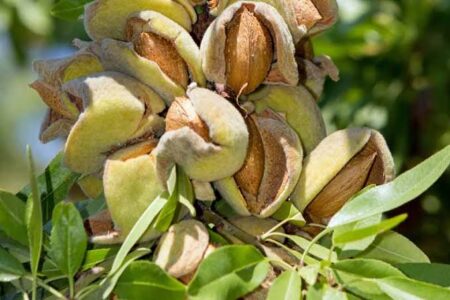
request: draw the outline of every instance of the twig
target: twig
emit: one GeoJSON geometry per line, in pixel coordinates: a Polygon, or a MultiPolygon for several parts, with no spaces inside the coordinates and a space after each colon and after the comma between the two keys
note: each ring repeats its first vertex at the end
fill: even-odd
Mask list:
{"type": "Polygon", "coordinates": [[[207,206],[199,201],[199,206],[201,211],[198,217],[204,222],[214,224],[219,232],[223,232],[229,234],[230,234],[238,239],[243,241],[249,244],[253,245],[262,251],[264,251],[263,244],[255,237],[242,230],[229,222],[221,216],[214,212],[207,206]]]}

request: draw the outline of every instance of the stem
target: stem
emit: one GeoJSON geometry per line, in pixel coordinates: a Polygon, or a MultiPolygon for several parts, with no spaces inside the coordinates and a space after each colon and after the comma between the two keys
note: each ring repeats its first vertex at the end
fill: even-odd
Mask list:
{"type": "MultiPolygon", "coordinates": [[[[34,284],[36,287],[39,286],[43,288],[49,292],[56,297],[57,297],[60,299],[66,299],[66,297],[61,293],[52,287],[48,285],[43,281],[37,278],[36,279],[31,276],[26,276],[25,278],[31,281],[33,286],[34,284]]],[[[36,295],[36,293],[32,294],[35,295],[36,295]]]]}
{"type": "Polygon", "coordinates": [[[295,271],[295,268],[289,264],[283,261],[284,260],[279,260],[275,259],[267,258],[269,262],[272,262],[270,263],[275,264],[281,266],[286,270],[291,270],[295,271]]]}
{"type": "Polygon", "coordinates": [[[37,278],[38,277],[34,278],[31,279],[32,283],[32,300],[36,300],[37,288],[37,278]]]}
{"type": "Polygon", "coordinates": [[[323,236],[327,235],[330,231],[330,229],[325,229],[312,239],[303,253],[302,257],[301,258],[300,265],[303,266],[305,258],[308,253],[311,249],[313,245],[317,243],[323,236]]]}
{"type": "Polygon", "coordinates": [[[291,218],[288,218],[278,223],[269,230],[263,234],[261,235],[261,239],[264,240],[268,238],[270,234],[271,234],[280,227],[284,225],[286,223],[292,220],[291,218]]]}
{"type": "Polygon", "coordinates": [[[336,246],[332,245],[329,250],[328,256],[327,260],[331,262],[331,257],[333,253],[335,247],[336,246]]]}
{"type": "Polygon", "coordinates": [[[69,291],[70,299],[73,299],[74,297],[74,280],[73,276],[69,276],[68,278],[69,286],[69,291]]]}

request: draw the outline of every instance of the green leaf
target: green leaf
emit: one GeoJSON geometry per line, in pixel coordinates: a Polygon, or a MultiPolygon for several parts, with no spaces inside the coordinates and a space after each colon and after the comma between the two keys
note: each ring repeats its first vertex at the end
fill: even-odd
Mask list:
{"type": "Polygon", "coordinates": [[[144,248],[139,248],[127,255],[123,260],[123,262],[114,273],[110,272],[107,276],[101,283],[101,294],[103,299],[107,299],[114,289],[119,279],[123,273],[128,267],[130,264],[141,257],[150,253],[150,249],[144,248]]]}
{"type": "Polygon", "coordinates": [[[362,228],[350,231],[340,232],[334,232],[333,237],[333,244],[337,245],[341,244],[355,241],[359,240],[379,234],[391,229],[396,226],[402,222],[407,218],[407,214],[403,214],[398,216],[381,221],[377,224],[362,228]]]}
{"type": "Polygon", "coordinates": [[[315,286],[310,286],[308,289],[306,297],[307,300],[322,300],[323,298],[322,287],[319,285],[313,285],[315,286]]]}
{"type": "Polygon", "coordinates": [[[196,211],[193,205],[192,204],[194,200],[194,194],[192,185],[189,178],[180,167],[177,167],[177,186],[178,194],[179,196],[178,201],[188,209],[191,216],[195,216],[196,215],[196,211]]]}
{"type": "Polygon", "coordinates": [[[56,17],[69,21],[74,21],[78,20],[81,15],[83,14],[84,10],[84,5],[92,1],[93,0],[61,0],[53,6],[51,10],[51,14],[56,17]]]}
{"type": "MultiPolygon", "coordinates": [[[[346,232],[350,232],[359,229],[371,226],[380,223],[382,219],[382,214],[377,214],[361,220],[338,227],[334,230],[333,235],[341,235],[346,232]]],[[[362,251],[366,249],[372,244],[376,237],[376,235],[371,235],[367,237],[356,241],[341,244],[339,247],[342,251],[362,251]]]]}
{"type": "Polygon", "coordinates": [[[96,199],[89,199],[78,201],[74,204],[79,212],[83,220],[84,220],[102,211],[103,210],[107,209],[106,201],[105,200],[103,195],[96,199]]]}
{"type": "Polygon", "coordinates": [[[170,226],[175,216],[178,209],[179,196],[178,187],[178,179],[177,181],[178,172],[177,168],[173,168],[170,175],[167,183],[169,192],[168,200],[157,217],[152,227],[157,230],[161,232],[165,232],[170,226]]]}
{"type": "Polygon", "coordinates": [[[204,259],[198,268],[196,273],[188,288],[188,294],[191,299],[203,299],[226,300],[236,299],[252,291],[260,285],[267,275],[269,268],[269,264],[258,250],[252,246],[248,245],[231,245],[222,247],[216,250],[204,259]]]}
{"type": "Polygon", "coordinates": [[[381,260],[391,264],[411,262],[420,262],[429,263],[430,261],[428,257],[415,245],[405,237],[393,231],[389,231],[377,237],[374,243],[366,250],[356,256],[360,258],[371,258],[381,260]]]}
{"type": "Polygon", "coordinates": [[[394,299],[402,300],[421,299],[446,300],[450,299],[450,289],[406,278],[398,277],[393,277],[391,278],[378,279],[374,282],[376,282],[380,289],[384,291],[388,295],[394,299]]]}
{"type": "Polygon", "coordinates": [[[328,285],[324,285],[322,295],[322,300],[347,300],[347,297],[345,293],[344,292],[332,287],[328,285]]]}
{"type": "MultiPolygon", "coordinates": [[[[276,232],[270,233],[270,237],[274,237],[278,236],[280,237],[284,237],[291,240],[293,242],[299,247],[304,250],[307,248],[310,243],[310,241],[300,236],[294,235],[290,235],[282,233],[276,232]]],[[[327,248],[318,244],[313,244],[309,250],[309,254],[311,254],[314,256],[323,260],[327,260],[330,254],[330,249],[327,248]]],[[[330,257],[331,261],[335,261],[337,260],[337,256],[335,252],[332,252],[330,257]]]]}
{"type": "Polygon", "coordinates": [[[148,299],[151,294],[151,299],[160,299],[181,300],[185,299],[186,293],[186,287],[174,278],[170,276],[157,265],[148,261],[135,261],[128,266],[118,281],[114,291],[120,299],[148,299]]]}
{"type": "Polygon", "coordinates": [[[5,282],[14,280],[19,278],[25,274],[25,270],[20,262],[13,256],[4,249],[0,247],[0,282],[5,282]]]}
{"type": "Polygon", "coordinates": [[[25,213],[26,207],[23,201],[22,201],[14,195],[5,191],[0,190],[0,229],[10,238],[26,246],[28,245],[28,241],[27,230],[25,222],[25,213]]]}
{"type": "Polygon", "coordinates": [[[299,273],[300,275],[305,281],[308,285],[313,285],[316,283],[320,268],[320,265],[318,264],[313,264],[315,265],[310,265],[304,266],[299,269],[299,273]]]}
{"type": "Polygon", "coordinates": [[[267,300],[285,300],[300,299],[301,293],[301,281],[300,277],[298,273],[292,270],[287,270],[281,274],[275,279],[270,288],[268,293],[267,300]]]}
{"type": "Polygon", "coordinates": [[[53,277],[64,276],[60,269],[52,259],[47,257],[45,259],[41,269],[40,272],[42,274],[48,278],[53,277]]]}
{"type": "Polygon", "coordinates": [[[230,244],[223,236],[209,228],[208,226],[207,228],[210,240],[210,243],[214,244],[212,245],[217,245],[222,246],[230,244]]]}
{"type": "Polygon", "coordinates": [[[222,199],[220,199],[213,202],[213,206],[214,210],[218,212],[221,215],[229,219],[234,217],[238,216],[235,211],[228,203],[228,202],[222,199]]]}
{"type": "Polygon", "coordinates": [[[433,284],[439,285],[445,287],[450,287],[450,265],[435,263],[402,263],[394,265],[408,277],[417,280],[427,282],[433,284]]]}
{"type": "Polygon", "coordinates": [[[53,225],[50,237],[50,255],[52,259],[63,273],[69,277],[73,277],[80,267],[83,261],[87,246],[87,236],[85,232],[82,219],[78,211],[72,203],[64,202],[60,202],[55,208],[53,213],[52,224],[53,225]]]}
{"type": "MultiPolygon", "coordinates": [[[[38,176],[37,180],[38,182],[38,189],[40,193],[43,217],[43,222],[45,223],[51,219],[51,214],[53,211],[55,205],[67,197],[71,188],[80,175],[73,172],[64,165],[63,158],[63,153],[59,153],[50,163],[42,174],[38,176]]],[[[17,195],[20,199],[27,200],[31,193],[31,186],[25,186],[17,195]]]]}
{"type": "Polygon", "coordinates": [[[337,270],[358,276],[368,278],[382,278],[396,276],[404,276],[402,272],[397,269],[389,264],[378,260],[370,259],[349,259],[347,260],[342,260],[331,265],[333,269],[337,270]]]}
{"type": "Polygon", "coordinates": [[[404,276],[402,272],[390,265],[379,260],[365,259],[350,259],[348,260],[343,260],[333,264],[331,266],[339,283],[346,286],[346,289],[364,298],[374,299],[379,298],[384,298],[383,292],[379,288],[371,279],[385,278],[395,276],[401,277],[404,276]]]}
{"type": "Polygon", "coordinates": [[[450,145],[449,145],[412,169],[402,174],[392,181],[392,182],[375,187],[359,195],[349,202],[347,202],[341,210],[333,216],[328,225],[331,228],[333,228],[360,220],[370,216],[388,211],[398,207],[414,199],[430,187],[442,174],[447,168],[450,162],[450,145]]]}
{"type": "Polygon", "coordinates": [[[36,294],[36,282],[43,240],[43,228],[40,195],[36,178],[31,148],[27,145],[27,155],[29,167],[29,172],[31,191],[32,191],[26,205],[26,214],[25,221],[26,223],[28,236],[30,253],[30,267],[33,278],[33,294],[36,294]]]}
{"type": "Polygon", "coordinates": [[[282,221],[289,220],[286,222],[288,222],[300,227],[305,225],[307,223],[306,222],[301,212],[290,202],[285,201],[282,205],[271,217],[278,221],[284,222],[282,221]]]}
{"type": "Polygon", "coordinates": [[[335,277],[338,283],[345,286],[346,290],[365,299],[391,299],[384,294],[384,293],[372,279],[363,277],[353,274],[333,269],[335,277]]]}
{"type": "Polygon", "coordinates": [[[30,258],[30,254],[29,251],[28,246],[25,246],[14,240],[10,238],[2,231],[0,231],[0,246],[8,250],[10,254],[11,254],[22,263],[29,262],[30,258]]]}
{"type": "Polygon", "coordinates": [[[111,248],[104,248],[89,250],[86,253],[85,258],[81,267],[81,271],[85,271],[95,266],[100,263],[105,261],[115,256],[119,249],[118,247],[115,247],[111,248]]]}
{"type": "Polygon", "coordinates": [[[148,228],[157,215],[165,205],[167,201],[167,197],[165,195],[161,195],[154,199],[143,213],[134,226],[126,238],[116,256],[111,269],[111,273],[113,273],[119,269],[131,248],[137,243],[140,238],[148,228]]]}

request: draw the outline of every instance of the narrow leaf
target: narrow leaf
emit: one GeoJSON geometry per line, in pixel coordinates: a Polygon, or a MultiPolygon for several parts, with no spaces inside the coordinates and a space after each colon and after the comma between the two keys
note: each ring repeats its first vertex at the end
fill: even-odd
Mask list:
{"type": "Polygon", "coordinates": [[[346,300],[348,299],[346,294],[344,292],[332,287],[328,285],[324,285],[323,290],[323,296],[322,300],[346,300]]]}
{"type": "Polygon", "coordinates": [[[445,287],[450,287],[450,265],[445,264],[433,263],[404,263],[400,264],[396,264],[396,267],[405,274],[409,278],[434,284],[439,285],[445,287]]]}
{"type": "Polygon", "coordinates": [[[429,263],[430,261],[428,257],[415,245],[405,237],[393,231],[389,231],[377,237],[374,243],[366,250],[356,256],[360,258],[371,258],[381,260],[392,264],[410,262],[420,262],[429,263]]]}
{"type": "MultiPolygon", "coordinates": [[[[382,220],[382,214],[377,214],[361,220],[338,227],[334,230],[333,235],[341,235],[346,232],[350,232],[359,229],[371,226],[380,223],[382,220]]],[[[372,244],[376,237],[375,234],[362,239],[355,241],[341,244],[339,247],[342,251],[362,251],[368,248],[372,244]]]]}
{"type": "Polygon", "coordinates": [[[271,286],[268,293],[267,300],[285,300],[300,299],[301,293],[301,281],[300,277],[298,273],[292,270],[287,270],[277,277],[271,286]]]}
{"type": "Polygon", "coordinates": [[[175,216],[178,206],[178,197],[179,199],[178,189],[175,187],[168,199],[167,203],[164,206],[161,211],[158,215],[152,227],[161,232],[165,232],[170,226],[175,216]]]}
{"type": "Polygon", "coordinates": [[[115,256],[119,249],[118,247],[113,247],[115,248],[104,248],[89,250],[86,253],[81,269],[81,271],[85,271],[97,265],[98,264],[103,262],[115,256]]]}
{"type": "Polygon", "coordinates": [[[393,277],[391,278],[378,279],[374,282],[376,282],[381,290],[394,299],[402,300],[421,299],[446,300],[450,299],[450,290],[446,288],[406,278],[398,277],[393,277]]]}
{"type": "Polygon", "coordinates": [[[348,273],[354,275],[367,278],[383,278],[395,276],[404,276],[402,272],[389,264],[378,260],[370,259],[350,259],[346,260],[342,260],[331,265],[333,269],[348,273]]]}
{"type": "Polygon", "coordinates": [[[349,202],[347,202],[341,210],[333,216],[328,225],[331,229],[339,226],[363,219],[370,216],[388,211],[398,207],[416,198],[431,186],[442,174],[447,168],[450,163],[450,145],[449,145],[412,169],[404,173],[389,183],[375,187],[359,195],[349,202]]]}
{"type": "Polygon", "coordinates": [[[128,266],[118,281],[114,291],[120,299],[148,299],[150,294],[153,299],[165,299],[182,300],[186,298],[186,287],[174,278],[170,276],[158,266],[150,261],[140,261],[135,261],[128,266]]]}
{"type": "Polygon", "coordinates": [[[299,271],[300,276],[303,278],[308,285],[313,285],[316,283],[320,268],[320,266],[319,264],[315,264],[313,265],[309,265],[301,267],[299,271]]]}
{"type": "Polygon", "coordinates": [[[61,202],[55,207],[52,220],[52,225],[53,225],[50,237],[50,254],[53,260],[62,272],[69,277],[73,277],[80,267],[84,258],[84,255],[86,251],[88,238],[85,232],[82,219],[78,211],[72,203],[61,202]]]}
{"type": "Polygon", "coordinates": [[[92,1],[93,0],[61,0],[53,6],[51,10],[51,14],[56,17],[69,21],[76,21],[83,13],[84,9],[84,5],[92,1]]]}
{"type": "Polygon", "coordinates": [[[271,217],[278,221],[284,222],[285,221],[293,224],[300,227],[305,225],[307,223],[306,222],[301,212],[290,202],[285,201],[282,205],[271,217]]]}
{"type": "Polygon", "coordinates": [[[115,273],[122,264],[126,256],[133,246],[137,243],[140,238],[148,228],[157,215],[161,210],[166,203],[167,199],[164,195],[160,195],[154,200],[150,204],[135,224],[123,243],[119,251],[116,256],[111,269],[111,273],[115,273]]]}
{"type": "MultiPolygon", "coordinates": [[[[31,149],[28,145],[27,150],[27,155],[29,167],[29,172],[31,191],[31,195],[27,201],[26,210],[26,223],[28,235],[30,254],[30,267],[34,284],[36,281],[40,257],[42,249],[43,233],[42,215],[39,190],[35,174],[34,163],[31,149]]],[[[34,285],[33,293],[35,293],[35,287],[34,285]]]]}
{"type": "Polygon", "coordinates": [[[119,279],[123,273],[128,267],[130,264],[141,257],[150,253],[150,250],[146,248],[140,248],[127,255],[124,259],[121,265],[114,273],[110,272],[101,285],[102,295],[102,299],[107,299],[114,289],[119,279]]]}
{"type": "Polygon", "coordinates": [[[334,232],[333,237],[333,243],[336,245],[355,241],[359,240],[375,235],[379,234],[391,229],[396,226],[402,222],[407,218],[407,214],[403,214],[389,219],[384,220],[377,224],[370,226],[341,233],[337,232],[334,232]]]}
{"type": "MultiPolygon", "coordinates": [[[[50,163],[42,174],[39,175],[37,179],[38,185],[38,189],[40,193],[43,218],[43,223],[45,223],[51,219],[51,214],[53,211],[55,205],[61,201],[67,198],[69,192],[73,185],[79,177],[80,175],[73,172],[64,165],[63,158],[63,153],[59,153],[50,163]]],[[[30,185],[23,188],[17,195],[20,199],[27,200],[31,193],[31,187],[30,185]]]]}
{"type": "Polygon", "coordinates": [[[195,216],[196,215],[196,211],[193,205],[192,204],[194,200],[194,195],[192,185],[189,179],[189,178],[180,167],[177,167],[177,185],[179,197],[178,201],[188,209],[191,216],[195,216]]]}
{"type": "Polygon", "coordinates": [[[190,299],[212,299],[221,300],[236,299],[252,291],[259,286],[266,276],[269,269],[269,265],[262,254],[258,250],[252,246],[246,245],[231,245],[229,246],[224,246],[216,250],[204,259],[198,268],[196,273],[188,288],[188,294],[190,299]]]}
{"type": "Polygon", "coordinates": [[[25,203],[18,198],[14,195],[5,191],[0,190],[0,229],[10,238],[26,246],[28,245],[28,241],[27,230],[25,222],[25,212],[26,208],[25,203]]]}
{"type": "Polygon", "coordinates": [[[14,280],[19,278],[23,275],[25,274],[25,270],[20,262],[13,256],[4,249],[0,247],[0,282],[5,282],[14,280]]]}
{"type": "MultiPolygon", "coordinates": [[[[332,262],[337,260],[337,256],[335,252],[331,252],[331,257],[330,254],[330,249],[327,248],[318,244],[313,244],[309,250],[309,254],[310,254],[314,256],[323,260],[327,260],[329,256],[332,262]]],[[[268,236],[273,237],[279,236],[280,237],[284,237],[291,240],[293,242],[299,247],[304,250],[309,246],[310,242],[309,240],[300,236],[294,235],[290,235],[282,233],[277,232],[273,232],[268,236]]]]}

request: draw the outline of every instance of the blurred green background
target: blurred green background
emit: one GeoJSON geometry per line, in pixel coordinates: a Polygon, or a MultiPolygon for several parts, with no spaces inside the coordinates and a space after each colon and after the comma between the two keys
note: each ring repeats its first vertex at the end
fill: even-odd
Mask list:
{"type": "MultiPolygon", "coordinates": [[[[341,0],[340,5],[340,21],[333,29],[315,38],[314,42],[316,54],[329,54],[340,69],[341,79],[337,84],[328,80],[324,94],[320,102],[329,132],[349,126],[367,126],[380,130],[385,136],[394,155],[398,173],[408,169],[450,143],[450,1],[446,0],[365,0],[341,0]]],[[[54,0],[0,0],[0,188],[12,191],[16,191],[27,182],[25,159],[25,144],[31,144],[40,168],[44,167],[48,162],[62,147],[62,141],[56,141],[43,146],[37,139],[40,123],[44,115],[45,107],[28,85],[36,77],[31,71],[31,60],[38,58],[54,58],[69,55],[73,50],[69,44],[74,37],[87,38],[82,27],[82,22],[67,22],[52,18],[49,12],[54,0]]],[[[398,229],[416,243],[436,262],[450,263],[450,175],[449,171],[427,192],[419,199],[393,213],[408,212],[410,218],[398,229]]]]}

